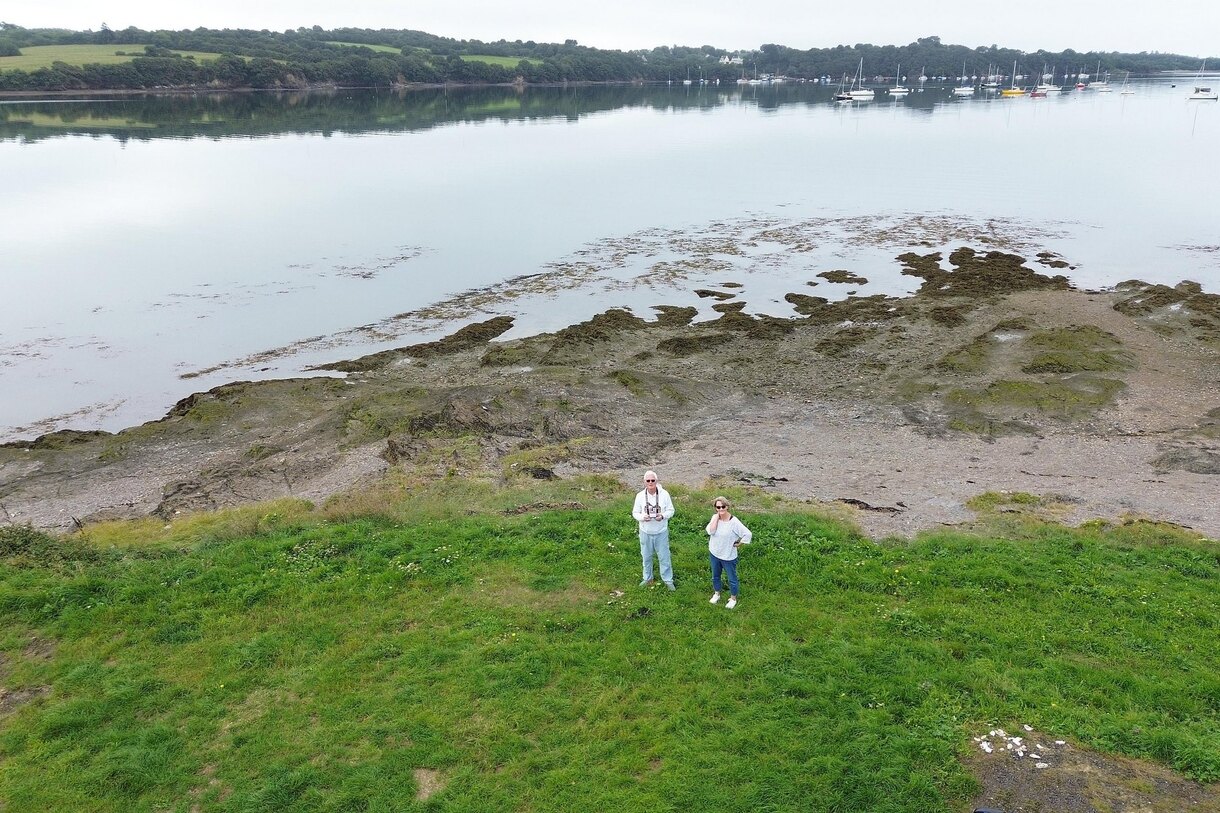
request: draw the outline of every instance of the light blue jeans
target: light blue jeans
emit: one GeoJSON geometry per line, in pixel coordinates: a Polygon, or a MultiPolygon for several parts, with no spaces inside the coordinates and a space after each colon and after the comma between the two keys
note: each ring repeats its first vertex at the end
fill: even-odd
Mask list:
{"type": "Polygon", "coordinates": [[[660,533],[652,534],[640,531],[640,548],[643,565],[643,581],[647,582],[653,579],[653,560],[654,553],[660,563],[661,580],[667,584],[673,584],[673,577],[668,528],[660,533]]]}

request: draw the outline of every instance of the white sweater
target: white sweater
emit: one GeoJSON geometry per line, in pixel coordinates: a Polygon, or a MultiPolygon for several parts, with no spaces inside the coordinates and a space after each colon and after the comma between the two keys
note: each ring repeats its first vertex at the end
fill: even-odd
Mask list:
{"type": "Polygon", "coordinates": [[[732,516],[727,522],[721,521],[714,514],[706,529],[709,536],[709,552],[719,559],[726,561],[735,560],[739,555],[734,543],[750,544],[752,537],[752,533],[736,516],[732,516]]]}

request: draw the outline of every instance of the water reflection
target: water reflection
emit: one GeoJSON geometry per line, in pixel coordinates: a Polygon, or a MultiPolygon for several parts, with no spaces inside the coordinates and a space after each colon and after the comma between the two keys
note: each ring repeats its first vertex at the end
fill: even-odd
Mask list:
{"type": "MultiPolygon", "coordinates": [[[[0,104],[0,139],[33,142],[70,135],[106,135],[122,141],[173,138],[263,137],[284,134],[352,134],[415,131],[459,123],[530,121],[552,119],[575,121],[594,114],[632,108],[680,112],[743,106],[774,112],[787,107],[832,106],[836,87],[802,82],[740,86],[605,86],[441,88],[388,91],[361,90],[172,94],[141,94],[101,98],[8,100],[0,104]]],[[[887,107],[927,114],[945,106],[996,100],[995,95],[971,100],[955,99],[949,86],[930,85],[899,99],[879,89],[875,102],[846,104],[849,109],[887,107]]]]}
{"type": "Polygon", "coordinates": [[[1220,251],[1209,203],[1220,106],[1186,102],[1180,89],[1144,84],[1135,97],[1067,92],[1051,99],[953,98],[951,88],[932,86],[898,101],[883,92],[870,104],[835,105],[832,86],[782,84],[753,86],[592,86],[182,95],[0,100],[0,176],[16,193],[0,199],[0,266],[10,307],[0,321],[0,392],[23,393],[0,401],[0,440],[66,426],[116,428],[156,416],[185,394],[234,379],[298,375],[305,367],[443,335],[458,323],[505,312],[518,318],[517,332],[553,330],[614,305],[650,315],[653,304],[689,304],[712,314],[696,290],[732,279],[752,312],[791,314],[786,295],[818,281],[818,296],[901,294],[911,288],[894,257],[903,252],[951,251],[959,245],[1006,248],[1032,257],[1045,248],[1070,260],[1069,279],[1085,288],[1136,278],[1171,284],[1193,278],[1209,291],[1220,290],[1220,251]],[[817,274],[847,269],[870,282],[836,287],[817,274]]]}

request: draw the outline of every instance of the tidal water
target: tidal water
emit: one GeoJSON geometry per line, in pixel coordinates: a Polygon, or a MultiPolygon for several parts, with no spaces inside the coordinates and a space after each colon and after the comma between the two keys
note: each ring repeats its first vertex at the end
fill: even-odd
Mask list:
{"type": "Polygon", "coordinates": [[[811,85],[492,89],[3,100],[0,105],[0,441],[65,428],[114,430],[160,416],[179,398],[230,380],[299,375],[314,365],[443,335],[464,324],[504,313],[517,317],[511,337],[558,328],[617,305],[647,317],[656,304],[691,304],[714,316],[695,290],[734,281],[749,312],[792,314],[782,296],[791,291],[828,296],[910,293],[920,281],[900,274],[899,253],[1001,248],[1029,257],[1050,250],[1074,267],[1062,270],[1079,287],[1100,288],[1133,278],[1171,284],[1188,278],[1220,292],[1220,104],[1185,100],[1189,87],[1143,81],[1132,95],[1066,92],[1043,99],[954,98],[946,87],[849,106],[832,103],[830,89],[811,85]],[[835,285],[816,275],[836,268],[852,271],[869,282],[835,285]]]}

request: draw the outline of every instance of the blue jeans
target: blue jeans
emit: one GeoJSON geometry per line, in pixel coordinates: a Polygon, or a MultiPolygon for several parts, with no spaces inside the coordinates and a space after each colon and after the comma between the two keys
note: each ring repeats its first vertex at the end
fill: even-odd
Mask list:
{"type": "Polygon", "coordinates": [[[653,580],[653,564],[652,560],[654,553],[659,561],[661,577],[666,584],[672,584],[673,576],[668,529],[659,533],[651,534],[640,531],[640,548],[643,565],[643,581],[649,581],[653,580]]]}
{"type": "Polygon", "coordinates": [[[711,567],[713,588],[718,593],[722,590],[721,576],[722,571],[726,573],[729,585],[730,596],[738,596],[739,584],[737,574],[737,559],[729,560],[723,560],[709,553],[711,567]]]}

